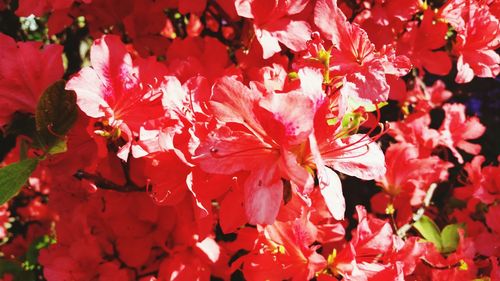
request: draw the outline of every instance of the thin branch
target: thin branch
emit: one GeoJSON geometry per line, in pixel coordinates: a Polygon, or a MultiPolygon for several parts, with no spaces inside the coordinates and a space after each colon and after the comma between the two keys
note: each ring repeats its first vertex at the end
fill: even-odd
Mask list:
{"type": "Polygon", "coordinates": [[[438,266],[433,264],[426,259],[424,258],[419,259],[427,266],[432,268],[433,269],[442,270],[446,270],[458,267],[459,267],[463,264],[461,262],[457,262],[453,264],[444,266],[438,266]]]}
{"type": "Polygon", "coordinates": [[[120,192],[145,192],[147,188],[140,187],[136,185],[129,183],[122,185],[117,184],[100,176],[101,175],[95,175],[84,171],[80,169],[72,176],[80,180],[84,179],[89,181],[93,183],[97,188],[107,190],[112,190],[120,192]]]}
{"type": "Polygon", "coordinates": [[[409,230],[410,230],[414,223],[421,219],[425,212],[425,209],[429,207],[430,205],[431,200],[435,190],[437,188],[437,184],[436,183],[432,183],[429,188],[424,199],[423,205],[413,214],[411,222],[408,223],[402,226],[397,232],[398,236],[400,237],[404,237],[409,230]]]}

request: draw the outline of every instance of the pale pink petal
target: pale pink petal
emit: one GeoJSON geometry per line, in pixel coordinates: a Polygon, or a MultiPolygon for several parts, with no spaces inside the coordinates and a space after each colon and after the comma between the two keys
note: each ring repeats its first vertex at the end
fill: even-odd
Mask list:
{"type": "Polygon", "coordinates": [[[331,40],[335,46],[340,43],[340,37],[339,30],[345,27],[341,26],[347,21],[345,16],[339,8],[338,8],[336,0],[318,0],[315,7],[314,12],[314,23],[320,30],[326,38],[331,40]]]}
{"type": "Polygon", "coordinates": [[[211,238],[207,237],[203,241],[199,242],[196,243],[196,245],[208,258],[212,263],[216,263],[219,259],[221,253],[220,248],[216,241],[211,238]]]}
{"type": "Polygon", "coordinates": [[[103,98],[102,94],[105,90],[105,86],[103,85],[96,72],[91,67],[86,67],[82,69],[69,80],[66,85],[66,89],[75,91],[77,94],[77,103],[79,107],[87,116],[95,118],[104,117],[106,112],[110,112],[111,108],[103,98]]]}
{"type": "Polygon", "coordinates": [[[340,147],[345,146],[345,149],[338,149],[338,152],[334,153],[322,153],[326,165],[332,167],[333,169],[348,175],[357,177],[366,180],[371,180],[384,175],[386,171],[384,154],[378,145],[367,136],[358,134],[359,135],[354,135],[342,141],[338,140],[329,147],[324,146],[320,149],[327,151],[334,149],[335,146],[340,147]]]}
{"type": "Polygon", "coordinates": [[[210,104],[211,109],[217,119],[223,122],[233,122],[243,124],[247,124],[253,128],[258,128],[259,126],[254,113],[253,112],[253,105],[263,96],[260,92],[250,89],[235,79],[230,77],[223,77],[214,85],[212,90],[213,94],[210,104]]]}
{"type": "Polygon", "coordinates": [[[249,18],[253,18],[252,9],[252,1],[250,0],[235,0],[234,4],[238,15],[242,17],[249,18]]]}
{"type": "Polygon", "coordinates": [[[261,27],[264,29],[280,42],[295,52],[303,50],[307,47],[306,42],[311,39],[310,35],[312,32],[308,23],[304,21],[295,21],[288,18],[282,18],[266,25],[261,27]]]}
{"type": "Polygon", "coordinates": [[[244,200],[245,211],[250,224],[272,224],[275,220],[280,208],[283,197],[283,185],[275,166],[263,167],[261,169],[251,172],[244,184],[244,200]]]}
{"type": "Polygon", "coordinates": [[[336,173],[332,170],[325,166],[321,166],[323,167],[318,167],[317,174],[319,183],[319,187],[322,195],[329,210],[333,217],[338,220],[343,220],[346,206],[342,191],[342,185],[340,179],[336,173]]]}
{"type": "Polygon", "coordinates": [[[296,184],[299,188],[299,192],[306,194],[310,193],[314,187],[314,180],[311,174],[303,167],[298,164],[296,155],[291,152],[286,150],[282,150],[281,154],[282,158],[280,169],[284,171],[287,175],[290,180],[296,184]]]}
{"type": "Polygon", "coordinates": [[[314,105],[312,99],[299,92],[293,92],[285,94],[270,94],[260,100],[259,104],[260,108],[257,108],[256,112],[267,134],[283,145],[294,145],[299,144],[305,141],[311,133],[313,129],[313,123],[315,112],[314,105]],[[274,122],[268,122],[272,118],[274,122]]]}
{"type": "Polygon", "coordinates": [[[267,59],[271,57],[275,54],[281,51],[281,46],[280,48],[279,42],[276,36],[273,36],[270,32],[265,29],[260,29],[262,28],[255,27],[255,35],[257,39],[261,45],[263,50],[263,59],[267,59]]]}
{"type": "Polygon", "coordinates": [[[262,142],[259,138],[252,134],[239,131],[233,131],[226,127],[223,127],[212,132],[204,139],[196,150],[193,160],[198,163],[203,170],[207,172],[219,174],[231,174],[243,170],[249,170],[262,169],[262,165],[269,163],[276,163],[279,158],[279,151],[272,150],[269,146],[262,142]]]}
{"type": "Polygon", "coordinates": [[[457,67],[458,71],[457,75],[455,79],[455,82],[460,83],[467,83],[471,81],[474,77],[474,72],[468,63],[464,62],[463,60],[463,56],[459,56],[458,60],[457,61],[457,67]]]}
{"type": "Polygon", "coordinates": [[[317,172],[317,179],[318,177],[320,191],[330,212],[335,219],[340,220],[344,219],[345,207],[345,200],[342,193],[342,188],[341,184],[340,179],[336,173],[329,168],[325,166],[322,156],[319,149],[317,141],[313,133],[309,137],[310,149],[316,166],[317,172]]]}
{"type": "Polygon", "coordinates": [[[131,57],[127,52],[124,45],[118,36],[110,35],[106,35],[101,38],[95,40],[92,46],[90,57],[92,66],[106,88],[106,90],[103,94],[103,98],[113,107],[115,102],[127,91],[135,87],[138,83],[137,78],[134,74],[131,57]]]}
{"type": "Polygon", "coordinates": [[[194,199],[197,210],[197,218],[202,218],[206,217],[209,213],[207,209],[202,203],[200,199],[193,189],[193,175],[191,172],[187,175],[186,180],[186,185],[191,194],[194,199]]]}

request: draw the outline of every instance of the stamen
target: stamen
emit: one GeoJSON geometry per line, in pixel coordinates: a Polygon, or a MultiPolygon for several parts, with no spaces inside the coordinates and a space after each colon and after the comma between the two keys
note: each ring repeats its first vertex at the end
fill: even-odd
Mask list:
{"type": "MultiPolygon", "coordinates": [[[[243,154],[248,152],[253,151],[265,150],[267,152],[262,152],[261,154],[267,154],[271,153],[268,151],[272,151],[274,150],[278,152],[279,154],[279,150],[275,148],[271,147],[253,147],[255,148],[250,148],[225,154],[221,154],[217,153],[219,152],[217,148],[211,148],[210,151],[211,156],[218,159],[235,156],[243,154]]],[[[252,152],[251,156],[259,155],[260,154],[253,153],[252,152]]]]}
{"type": "MultiPolygon", "coordinates": [[[[322,156],[326,156],[330,155],[330,157],[338,159],[342,159],[355,158],[366,154],[369,150],[369,144],[378,141],[380,137],[387,133],[389,129],[389,122],[380,123],[380,109],[377,104],[375,104],[376,110],[377,125],[370,128],[370,130],[359,139],[354,142],[341,146],[331,149],[325,151],[320,148],[322,156]],[[340,156],[342,151],[342,153],[356,151],[361,149],[366,146],[366,148],[363,153],[357,155],[345,156],[340,156]],[[373,136],[369,136],[378,128],[380,128],[380,132],[373,136]]],[[[347,135],[351,133],[367,122],[368,118],[367,117],[359,126],[351,128],[334,136],[336,140],[347,135]]],[[[329,144],[326,144],[321,146],[324,147],[329,144]]]]}

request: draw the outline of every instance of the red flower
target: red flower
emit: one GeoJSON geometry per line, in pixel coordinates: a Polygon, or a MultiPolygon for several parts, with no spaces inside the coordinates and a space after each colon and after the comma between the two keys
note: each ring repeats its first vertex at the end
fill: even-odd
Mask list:
{"type": "Polygon", "coordinates": [[[163,116],[164,110],[161,101],[162,92],[157,88],[153,88],[153,85],[158,87],[155,76],[165,72],[163,67],[157,63],[147,60],[142,60],[134,64],[130,56],[126,51],[125,47],[117,36],[105,36],[95,41],[91,49],[91,67],[84,68],[68,81],[66,88],[75,91],[77,95],[77,103],[81,110],[90,117],[98,119],[104,127],[110,126],[113,130],[107,133],[112,137],[120,136],[122,131],[126,138],[127,144],[121,147],[118,154],[121,159],[127,159],[132,141],[146,121],[157,119],[163,116]]]}
{"type": "Polygon", "coordinates": [[[36,106],[39,98],[46,88],[61,78],[64,72],[62,61],[62,46],[58,45],[46,45],[41,49],[42,44],[38,42],[21,42],[17,43],[9,36],[0,33],[0,67],[0,106],[2,109],[0,113],[0,127],[8,124],[11,119],[12,115],[15,111],[30,113],[35,113],[36,106]]]}
{"type": "Polygon", "coordinates": [[[263,57],[265,60],[281,50],[279,43],[283,44],[287,47],[296,52],[306,48],[306,41],[310,39],[311,30],[309,25],[306,21],[293,17],[303,11],[310,0],[291,1],[277,0],[237,0],[235,3],[238,15],[242,17],[253,19],[255,36],[261,45],[263,50],[263,57]]]}
{"type": "Polygon", "coordinates": [[[500,45],[500,23],[497,17],[491,14],[487,6],[475,4],[471,4],[463,9],[462,16],[466,19],[465,24],[463,29],[458,29],[456,44],[453,45],[453,53],[458,56],[457,66],[458,72],[455,81],[459,83],[466,83],[471,81],[474,76],[495,78],[500,72],[500,55],[495,51],[500,45]]]}
{"type": "Polygon", "coordinates": [[[455,148],[459,148],[470,154],[477,155],[480,151],[482,147],[478,144],[474,144],[467,141],[468,140],[475,139],[481,136],[484,132],[485,128],[479,121],[478,117],[471,117],[467,118],[465,115],[465,106],[462,104],[445,104],[443,108],[445,112],[445,118],[439,130],[440,134],[439,142],[450,149],[455,157],[458,159],[459,163],[463,163],[463,159],[459,152],[455,148]]]}
{"type": "Polygon", "coordinates": [[[382,101],[387,100],[389,93],[390,87],[386,79],[386,74],[401,76],[405,74],[409,71],[410,65],[409,61],[403,57],[397,57],[388,51],[381,52],[377,52],[373,43],[369,39],[365,31],[356,24],[348,22],[345,16],[338,7],[335,0],[321,0],[316,3],[314,21],[326,38],[331,40],[333,45],[330,51],[329,67],[332,77],[337,76],[345,76],[347,81],[353,84],[353,88],[348,94],[369,101],[382,101]]]}
{"type": "Polygon", "coordinates": [[[447,75],[451,69],[451,61],[448,54],[444,51],[437,51],[446,44],[446,34],[448,30],[447,24],[441,21],[435,19],[435,14],[430,8],[424,11],[422,22],[418,26],[417,22],[412,22],[409,24],[408,31],[402,35],[398,42],[398,52],[409,57],[413,65],[419,69],[420,71],[419,75],[424,76],[423,69],[424,69],[433,74],[442,75],[447,75]]]}
{"type": "MultiPolygon", "coordinates": [[[[236,79],[225,77],[214,85],[211,109],[218,120],[225,123],[202,139],[201,143],[196,152],[196,160],[205,171],[212,173],[232,174],[242,170],[251,171],[244,184],[245,210],[250,222],[271,224],[277,215],[282,197],[283,188],[281,178],[289,178],[295,174],[288,169],[293,169],[307,175],[290,156],[287,148],[305,141],[312,130],[313,107],[312,100],[298,93],[278,94],[270,94],[264,97],[257,88],[249,89],[236,79]]],[[[312,180],[308,179],[308,186],[312,180]]]]}
{"type": "Polygon", "coordinates": [[[286,279],[299,280],[310,280],[316,273],[325,268],[326,264],[324,257],[317,253],[318,245],[311,246],[317,238],[317,231],[314,225],[305,216],[286,222],[277,221],[272,224],[267,226],[260,231],[260,235],[250,252],[238,260],[237,263],[243,263],[243,271],[244,275],[247,280],[258,280],[274,278],[270,280],[282,280],[286,279]]]}
{"type": "MultiPolygon", "coordinates": [[[[464,170],[467,172],[468,178],[465,186],[456,188],[454,191],[454,196],[461,200],[467,200],[478,203],[477,201],[487,204],[491,204],[500,198],[500,168],[497,166],[491,166],[481,167],[485,160],[484,156],[475,156],[471,162],[465,164],[464,170]],[[475,199],[477,200],[470,200],[475,199]]],[[[469,204],[471,209],[474,210],[475,204],[469,204]]]]}

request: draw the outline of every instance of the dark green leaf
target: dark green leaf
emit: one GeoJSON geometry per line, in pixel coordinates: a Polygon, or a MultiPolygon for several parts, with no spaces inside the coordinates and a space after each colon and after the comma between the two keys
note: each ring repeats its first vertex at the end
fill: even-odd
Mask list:
{"type": "Polygon", "coordinates": [[[15,136],[19,135],[23,135],[27,136],[33,140],[36,133],[36,128],[34,116],[32,114],[17,112],[15,112],[10,123],[6,129],[6,134],[15,136]]]}
{"type": "Polygon", "coordinates": [[[23,264],[24,268],[28,270],[32,270],[38,265],[38,261],[39,251],[42,249],[47,247],[56,242],[55,239],[48,235],[44,235],[39,237],[32,242],[29,247],[26,253],[26,259],[24,263],[23,264]]]}
{"type": "Polygon", "coordinates": [[[29,272],[24,270],[21,264],[17,262],[5,259],[0,259],[0,280],[5,274],[9,274],[13,275],[15,281],[35,280],[35,277],[33,272],[29,272]]]}
{"type": "Polygon", "coordinates": [[[9,165],[2,168],[0,168],[0,204],[4,203],[17,194],[20,189],[26,182],[31,174],[35,169],[38,163],[38,158],[30,158],[9,165]]]}
{"type": "Polygon", "coordinates": [[[64,137],[76,120],[77,116],[76,94],[72,91],[65,90],[65,82],[62,80],[56,82],[45,90],[38,103],[35,116],[36,122],[36,129],[38,133],[38,140],[43,148],[44,147],[48,150],[61,141],[64,140],[64,137]]]}

